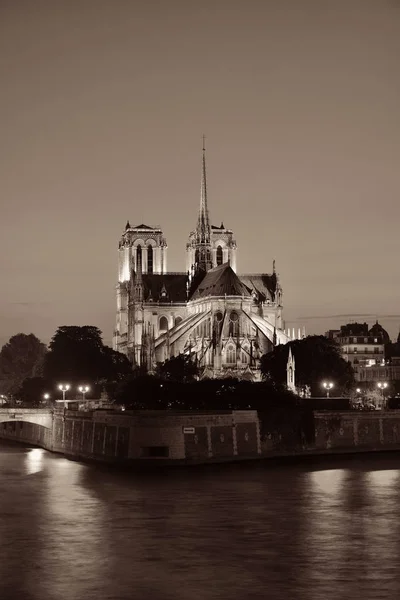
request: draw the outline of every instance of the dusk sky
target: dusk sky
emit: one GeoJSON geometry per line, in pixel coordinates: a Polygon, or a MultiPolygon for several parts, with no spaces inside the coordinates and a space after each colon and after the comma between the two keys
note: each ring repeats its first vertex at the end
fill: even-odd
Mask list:
{"type": "Polygon", "coordinates": [[[117,246],[126,221],[161,226],[168,241],[168,270],[185,270],[185,243],[196,223],[200,190],[202,134],[207,137],[208,199],[212,222],[234,229],[238,247],[238,273],[270,272],[275,258],[284,293],[284,319],[294,327],[305,325],[308,333],[319,333],[353,320],[380,321],[396,338],[400,321],[399,215],[400,211],[400,2],[394,0],[51,0],[0,0],[0,138],[1,232],[0,239],[0,345],[16,332],[35,333],[47,344],[59,325],[97,325],[104,333],[104,342],[111,345],[116,310],[117,246]]]}

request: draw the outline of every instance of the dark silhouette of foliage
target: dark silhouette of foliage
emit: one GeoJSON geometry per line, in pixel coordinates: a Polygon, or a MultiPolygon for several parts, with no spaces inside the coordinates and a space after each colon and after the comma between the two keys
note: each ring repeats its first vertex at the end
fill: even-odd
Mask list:
{"type": "MultiPolygon", "coordinates": [[[[16,399],[20,400],[24,406],[38,407],[44,399],[44,393],[50,393],[50,398],[52,386],[50,382],[41,377],[30,377],[32,378],[27,378],[23,381],[21,386],[15,395],[16,399]]],[[[53,397],[51,400],[55,399],[53,393],[53,397]]]]}
{"type": "Polygon", "coordinates": [[[11,337],[9,341],[3,346],[0,352],[0,378],[3,382],[3,392],[11,394],[15,394],[20,387],[24,379],[34,376],[39,369],[46,354],[46,346],[33,334],[26,334],[20,333],[11,337]]]}
{"type": "Polygon", "coordinates": [[[67,382],[75,387],[82,383],[91,385],[91,391],[86,397],[94,397],[99,395],[100,391],[104,386],[110,393],[122,379],[132,373],[132,368],[126,356],[103,345],[101,331],[95,326],[64,326],[58,328],[49,346],[50,349],[45,358],[44,367],[44,374],[46,379],[51,380],[53,384],[67,382]]]}
{"type": "Polygon", "coordinates": [[[312,395],[317,396],[325,395],[321,385],[325,379],[332,381],[335,386],[333,393],[338,396],[348,392],[354,384],[354,375],[351,365],[342,358],[340,347],[336,341],[322,336],[309,336],[301,340],[296,340],[287,344],[275,347],[273,351],[261,357],[261,370],[264,378],[269,381],[274,381],[282,385],[286,383],[286,371],[289,347],[291,347],[295,362],[295,372],[296,386],[303,388],[310,385],[312,395]]]}
{"type": "Polygon", "coordinates": [[[189,382],[195,380],[199,374],[199,370],[197,362],[188,355],[180,354],[178,356],[170,358],[164,362],[157,365],[156,374],[159,378],[167,381],[184,382],[189,382]]]}

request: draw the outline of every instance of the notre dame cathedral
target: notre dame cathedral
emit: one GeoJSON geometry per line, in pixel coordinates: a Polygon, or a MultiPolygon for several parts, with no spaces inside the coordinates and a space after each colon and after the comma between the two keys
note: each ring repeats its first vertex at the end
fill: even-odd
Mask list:
{"type": "Polygon", "coordinates": [[[114,349],[127,355],[134,365],[143,365],[150,373],[157,363],[182,353],[196,358],[203,377],[234,377],[252,380],[259,380],[259,358],[277,344],[287,343],[290,335],[284,331],[282,316],[282,289],[273,263],[272,274],[237,274],[237,247],[233,232],[222,224],[218,227],[210,224],[207,200],[206,165],[204,143],[203,146],[200,205],[196,229],[190,233],[186,249],[186,272],[167,272],[167,243],[161,229],[142,224],[133,227],[127,223],[119,244],[119,263],[117,293],[117,315],[114,336],[114,349]]]}

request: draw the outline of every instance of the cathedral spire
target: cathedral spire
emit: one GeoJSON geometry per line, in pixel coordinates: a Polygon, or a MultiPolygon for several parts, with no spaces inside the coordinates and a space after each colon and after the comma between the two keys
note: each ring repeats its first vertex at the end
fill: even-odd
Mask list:
{"type": "Polygon", "coordinates": [[[200,204],[197,227],[196,229],[197,241],[203,244],[210,244],[211,237],[208,208],[207,203],[207,191],[206,170],[205,147],[205,137],[203,134],[202,163],[201,189],[200,204]]]}

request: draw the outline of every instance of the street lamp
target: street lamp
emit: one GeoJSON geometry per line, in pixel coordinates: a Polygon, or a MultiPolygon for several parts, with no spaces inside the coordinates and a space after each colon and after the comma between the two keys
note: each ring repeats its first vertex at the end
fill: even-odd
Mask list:
{"type": "Polygon", "coordinates": [[[46,401],[47,402],[50,398],[50,394],[48,393],[44,393],[43,396],[44,401],[46,401]]]}
{"type": "Polygon", "coordinates": [[[90,389],[90,387],[86,385],[83,385],[78,387],[79,392],[81,392],[82,393],[83,401],[85,401],[85,395],[90,389]]]}
{"type": "Polygon", "coordinates": [[[331,382],[323,382],[323,384],[322,384],[326,391],[327,398],[329,398],[329,393],[330,391],[334,386],[335,385],[331,382]]]}
{"type": "Polygon", "coordinates": [[[384,390],[388,387],[388,383],[386,382],[379,382],[377,385],[377,386],[381,391],[383,397],[384,395],[384,390]]]}
{"type": "Polygon", "coordinates": [[[70,385],[68,384],[61,384],[57,387],[62,391],[63,396],[64,408],[66,408],[66,402],[65,400],[66,392],[70,389],[70,385]]]}

